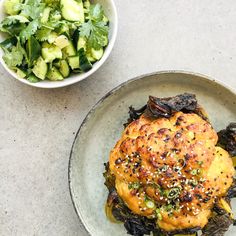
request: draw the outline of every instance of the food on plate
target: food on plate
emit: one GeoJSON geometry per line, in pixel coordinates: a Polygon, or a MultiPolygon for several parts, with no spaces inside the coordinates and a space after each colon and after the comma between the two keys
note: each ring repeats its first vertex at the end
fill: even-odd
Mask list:
{"type": "Polygon", "coordinates": [[[234,221],[234,217],[229,200],[236,196],[236,190],[235,171],[232,159],[236,150],[236,124],[232,123],[225,129],[218,133],[213,129],[206,112],[198,103],[194,94],[185,93],[174,97],[160,98],[150,96],[147,105],[138,110],[130,107],[130,117],[120,138],[110,153],[109,162],[105,164],[106,168],[104,175],[106,180],[105,184],[109,191],[106,207],[106,213],[109,219],[114,222],[121,221],[129,234],[139,236],[152,233],[156,235],[196,235],[201,231],[204,236],[213,235],[222,236],[234,221]]]}
{"type": "Polygon", "coordinates": [[[37,82],[43,80],[59,81],[70,76],[71,73],[79,73],[86,72],[92,68],[94,63],[102,58],[104,50],[108,43],[109,20],[105,15],[101,4],[91,4],[89,0],[4,0],[4,7],[7,16],[2,21],[0,25],[0,31],[7,34],[7,39],[0,43],[0,45],[4,53],[3,59],[8,67],[17,73],[19,77],[24,78],[32,82],[37,82]]]}

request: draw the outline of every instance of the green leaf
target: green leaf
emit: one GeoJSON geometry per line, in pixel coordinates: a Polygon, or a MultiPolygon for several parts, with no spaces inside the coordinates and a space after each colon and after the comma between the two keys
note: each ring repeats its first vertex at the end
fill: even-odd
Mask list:
{"type": "Polygon", "coordinates": [[[104,13],[101,5],[100,4],[90,5],[89,17],[89,21],[82,24],[79,30],[80,31],[80,35],[86,37],[88,40],[87,46],[89,49],[93,48],[96,50],[98,50],[107,45],[108,32],[109,30],[107,23],[103,21],[104,13]]]}
{"type": "Polygon", "coordinates": [[[31,18],[32,20],[37,19],[41,16],[40,15],[43,11],[46,5],[40,2],[42,1],[38,0],[27,0],[29,1],[25,1],[25,3],[19,4],[18,8],[21,10],[21,15],[25,16],[27,18],[31,18]]]}
{"type": "Polygon", "coordinates": [[[26,25],[21,23],[18,23],[13,25],[7,26],[8,25],[4,26],[1,26],[0,24],[0,31],[3,32],[7,33],[13,36],[18,36],[23,29],[25,29],[26,25]]]}
{"type": "Polygon", "coordinates": [[[36,59],[40,56],[41,52],[41,46],[37,40],[34,38],[36,37],[30,36],[30,38],[29,38],[26,46],[27,56],[29,66],[31,66],[36,59]]]}
{"type": "Polygon", "coordinates": [[[3,59],[7,65],[11,68],[13,68],[22,64],[23,59],[25,55],[25,52],[20,43],[19,41],[16,46],[13,46],[11,50],[4,49],[4,52],[3,59]]]}
{"type": "Polygon", "coordinates": [[[97,22],[102,20],[103,18],[104,12],[101,5],[99,4],[94,4],[96,5],[91,5],[90,8],[90,18],[92,21],[96,21],[97,22]]]}
{"type": "Polygon", "coordinates": [[[39,40],[41,42],[48,40],[48,38],[50,35],[52,31],[53,30],[45,27],[40,28],[42,29],[37,30],[36,35],[35,35],[37,40],[39,40]]]}
{"type": "Polygon", "coordinates": [[[93,28],[92,23],[93,22],[89,21],[87,22],[82,24],[79,31],[80,31],[80,35],[88,38],[92,30],[92,26],[93,28]]]}
{"type": "Polygon", "coordinates": [[[19,23],[26,23],[30,21],[26,18],[26,17],[18,15],[13,15],[15,16],[9,16],[4,18],[4,19],[1,23],[2,26],[7,26],[21,22],[19,23]]]}
{"type": "Polygon", "coordinates": [[[0,43],[0,47],[7,49],[9,49],[16,45],[17,43],[17,38],[16,37],[13,37],[9,38],[0,43]]]}
{"type": "Polygon", "coordinates": [[[25,24],[27,21],[28,23],[28,19],[22,16],[17,15],[15,16],[9,16],[5,18],[4,19],[1,23],[0,26],[0,30],[1,32],[5,32],[11,35],[17,35],[26,27],[25,24]]]}
{"type": "Polygon", "coordinates": [[[93,48],[97,50],[98,50],[103,47],[106,46],[107,39],[108,35],[108,26],[104,26],[106,25],[102,22],[98,22],[98,23],[93,24],[93,28],[90,35],[88,39],[88,46],[89,48],[93,48]]]}
{"type": "Polygon", "coordinates": [[[25,43],[25,41],[29,39],[32,35],[34,35],[37,30],[39,26],[39,20],[35,20],[31,22],[30,22],[27,27],[20,32],[20,37],[22,42],[25,43]]]}

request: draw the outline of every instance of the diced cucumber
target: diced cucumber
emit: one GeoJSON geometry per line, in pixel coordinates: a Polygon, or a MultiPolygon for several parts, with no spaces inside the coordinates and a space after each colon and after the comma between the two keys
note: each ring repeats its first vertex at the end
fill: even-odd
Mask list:
{"type": "Polygon", "coordinates": [[[77,21],[81,23],[84,23],[84,11],[83,4],[82,0],[76,0],[78,1],[72,0],[61,0],[60,2],[62,13],[63,18],[69,21],[77,21]]]}
{"type": "Polygon", "coordinates": [[[70,73],[70,69],[68,64],[66,60],[61,60],[60,62],[60,66],[59,70],[61,74],[62,74],[64,78],[68,77],[70,73]]]}
{"type": "Polygon", "coordinates": [[[89,0],[85,0],[83,3],[85,8],[89,9],[91,4],[90,5],[90,1],[89,0]]]}
{"type": "Polygon", "coordinates": [[[64,79],[62,75],[57,68],[53,66],[48,72],[47,74],[47,78],[52,81],[60,81],[64,79]]]}
{"type": "Polygon", "coordinates": [[[71,56],[75,56],[76,55],[76,51],[74,47],[72,42],[70,41],[69,40],[69,45],[64,48],[63,47],[63,51],[66,55],[71,56]]]}
{"type": "Polygon", "coordinates": [[[35,75],[31,74],[27,77],[27,80],[31,82],[31,83],[35,83],[39,82],[39,80],[35,75]]]}
{"type": "Polygon", "coordinates": [[[53,61],[53,65],[57,68],[60,68],[60,64],[61,60],[57,59],[53,61]]]}
{"type": "Polygon", "coordinates": [[[57,58],[60,59],[62,59],[62,52],[60,48],[58,46],[54,45],[46,44],[44,42],[42,50],[42,54],[43,58],[47,64],[48,63],[51,62],[57,58]]]}
{"type": "Polygon", "coordinates": [[[54,44],[58,46],[58,47],[62,49],[67,46],[69,45],[69,41],[67,37],[65,35],[61,35],[59,36],[55,39],[54,44]]]}
{"type": "Polygon", "coordinates": [[[79,59],[80,69],[85,72],[86,72],[92,68],[92,65],[86,56],[85,52],[83,48],[82,48],[78,51],[79,59]]]}
{"type": "Polygon", "coordinates": [[[78,28],[77,30],[75,30],[72,36],[72,40],[75,47],[77,48],[77,44],[79,39],[80,33],[78,28]]]}
{"type": "Polygon", "coordinates": [[[46,76],[48,69],[47,63],[44,61],[42,57],[39,57],[36,62],[36,63],[33,68],[32,71],[36,77],[37,76],[39,79],[43,80],[47,77],[46,76]]]}
{"type": "Polygon", "coordinates": [[[70,29],[68,25],[69,24],[61,24],[61,25],[58,30],[57,30],[59,34],[63,34],[64,33],[69,34],[70,33],[70,29]]]}
{"type": "Polygon", "coordinates": [[[54,43],[54,42],[58,36],[58,34],[57,33],[53,31],[54,32],[51,32],[47,39],[47,40],[50,44],[54,43]]]}
{"type": "Polygon", "coordinates": [[[79,51],[79,49],[84,48],[85,52],[86,50],[86,41],[85,37],[80,36],[77,43],[77,51],[79,51]]]}
{"type": "Polygon", "coordinates": [[[68,57],[68,61],[70,66],[72,70],[80,68],[80,60],[79,56],[70,56],[72,57],[68,57]]]}
{"type": "Polygon", "coordinates": [[[96,60],[100,60],[102,58],[103,54],[104,53],[103,48],[102,48],[98,50],[96,50],[92,48],[91,51],[91,53],[92,57],[96,59],[96,60]]]}
{"type": "Polygon", "coordinates": [[[43,23],[43,24],[48,22],[51,9],[50,7],[46,7],[43,12],[42,15],[41,19],[41,23],[43,23]]]}
{"type": "Polygon", "coordinates": [[[73,73],[82,73],[82,70],[80,69],[75,69],[74,68],[73,73]]]}
{"type": "Polygon", "coordinates": [[[97,59],[93,58],[93,55],[92,57],[91,52],[86,52],[86,56],[89,61],[91,62],[95,62],[96,60],[97,59]]]}
{"type": "Polygon", "coordinates": [[[27,74],[22,70],[18,68],[16,68],[16,74],[21,78],[25,78],[27,74]]]}
{"type": "Polygon", "coordinates": [[[5,12],[10,15],[15,15],[20,11],[16,8],[16,4],[17,6],[20,2],[21,4],[21,0],[5,0],[4,3],[5,12]]]}
{"type": "Polygon", "coordinates": [[[104,14],[103,17],[102,21],[106,23],[106,25],[109,21],[109,20],[104,14]]]}

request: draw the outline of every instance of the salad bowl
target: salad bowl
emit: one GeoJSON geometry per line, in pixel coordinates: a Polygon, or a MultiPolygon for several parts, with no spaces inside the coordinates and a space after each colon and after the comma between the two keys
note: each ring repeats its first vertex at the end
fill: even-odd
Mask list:
{"type": "MultiPolygon", "coordinates": [[[[2,65],[9,74],[17,80],[23,83],[34,87],[45,88],[56,88],[68,86],[83,80],[90,76],[100,68],[109,56],[113,48],[116,38],[117,34],[118,22],[117,13],[115,4],[113,0],[105,0],[103,1],[99,0],[89,1],[95,4],[97,3],[101,5],[107,18],[109,19],[108,45],[104,48],[104,52],[101,58],[92,64],[92,68],[81,73],[74,73],[70,74],[67,78],[60,80],[55,81],[45,80],[39,80],[39,82],[33,83],[26,79],[24,79],[17,73],[14,70],[10,69],[3,59],[4,52],[3,49],[0,49],[0,61],[2,65]]],[[[6,15],[4,7],[4,1],[0,1],[0,22],[4,19],[6,15]]],[[[0,33],[0,42],[2,42],[10,37],[5,33],[0,33]]],[[[32,51],[34,53],[35,48],[33,48],[32,51]]],[[[39,71],[41,70],[39,67],[39,71]]]]}

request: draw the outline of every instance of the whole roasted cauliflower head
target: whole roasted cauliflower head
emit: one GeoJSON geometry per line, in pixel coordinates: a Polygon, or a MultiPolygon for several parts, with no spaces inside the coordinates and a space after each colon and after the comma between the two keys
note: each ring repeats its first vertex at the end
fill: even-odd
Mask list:
{"type": "Polygon", "coordinates": [[[231,156],[227,151],[217,145],[218,141],[218,135],[209,122],[205,112],[196,102],[193,104],[195,95],[184,94],[176,97],[160,100],[151,97],[143,113],[139,115],[128,124],[117,143],[110,153],[109,162],[107,167],[111,176],[113,176],[113,186],[117,194],[123,203],[134,215],[146,218],[155,222],[158,229],[164,232],[177,232],[186,229],[203,229],[213,215],[213,209],[215,205],[219,205],[231,215],[231,210],[226,198],[227,192],[232,185],[235,172],[231,156]],[[190,96],[185,101],[186,96],[190,96]]]}

